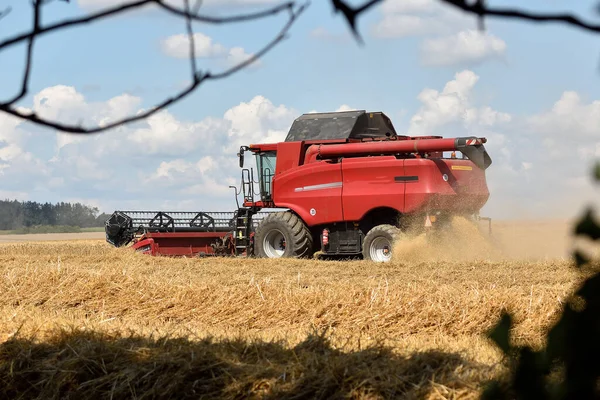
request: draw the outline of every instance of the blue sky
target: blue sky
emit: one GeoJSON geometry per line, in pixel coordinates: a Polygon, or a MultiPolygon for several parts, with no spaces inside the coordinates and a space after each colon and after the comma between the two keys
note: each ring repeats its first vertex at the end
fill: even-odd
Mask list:
{"type": "MultiPolygon", "coordinates": [[[[314,1],[289,32],[289,37],[257,63],[227,80],[208,82],[184,101],[149,121],[92,137],[76,138],[0,116],[0,193],[2,197],[48,201],[85,201],[109,212],[118,208],[234,209],[235,203],[228,185],[239,183],[235,146],[250,142],[281,140],[294,117],[308,111],[332,111],[341,107],[386,111],[399,131],[410,134],[485,135],[490,139],[488,147],[495,164],[487,171],[492,197],[483,212],[496,218],[564,218],[577,213],[583,204],[578,194],[588,199],[595,197],[587,172],[600,150],[597,132],[600,125],[600,44],[595,36],[558,24],[537,25],[488,18],[485,34],[477,31],[477,21],[434,0],[387,0],[358,21],[366,46],[359,46],[350,35],[344,20],[333,12],[329,1],[314,1]]],[[[175,92],[189,77],[188,60],[177,56],[185,53],[185,43],[176,38],[186,31],[183,21],[156,10],[148,9],[43,37],[37,42],[30,94],[19,104],[66,123],[81,120],[95,123],[146,108],[175,92]]],[[[199,66],[217,71],[246,55],[254,53],[270,40],[286,21],[285,14],[255,22],[219,26],[195,24],[199,66]]],[[[17,90],[24,58],[23,45],[0,53],[0,92],[5,100],[17,90]]],[[[49,23],[122,2],[115,0],[77,0],[67,3],[56,1],[44,7],[43,22],[49,23]]],[[[28,29],[32,13],[27,1],[0,1],[0,7],[11,5],[14,10],[0,22],[0,37],[5,38],[28,29]]],[[[528,10],[571,11],[600,24],[600,16],[593,13],[594,1],[566,2],[528,1],[528,10]]],[[[277,1],[215,1],[206,0],[204,13],[225,15],[269,6],[277,1]]],[[[494,6],[522,6],[516,1],[489,1],[494,6]]]]}

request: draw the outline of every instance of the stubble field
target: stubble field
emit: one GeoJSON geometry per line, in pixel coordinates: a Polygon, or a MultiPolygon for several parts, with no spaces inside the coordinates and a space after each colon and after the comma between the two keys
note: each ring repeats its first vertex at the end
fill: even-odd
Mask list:
{"type": "Polygon", "coordinates": [[[53,398],[165,398],[477,398],[486,380],[499,376],[504,370],[500,354],[484,336],[505,308],[516,315],[515,341],[540,346],[544,332],[551,326],[563,302],[582,278],[568,260],[570,224],[563,222],[495,222],[492,240],[459,220],[447,240],[431,248],[419,237],[396,246],[400,260],[382,266],[362,261],[219,259],[176,259],[154,258],[111,247],[101,239],[36,241],[10,241],[0,244],[0,367],[0,397],[53,398]]]}

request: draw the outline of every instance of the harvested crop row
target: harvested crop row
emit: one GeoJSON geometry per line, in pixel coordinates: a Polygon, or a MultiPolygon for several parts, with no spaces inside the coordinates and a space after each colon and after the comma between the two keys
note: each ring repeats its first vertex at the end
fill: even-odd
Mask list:
{"type": "Polygon", "coordinates": [[[338,394],[366,398],[368,393],[389,397],[402,393],[416,397],[475,396],[484,380],[498,372],[498,353],[483,336],[505,307],[517,315],[515,337],[518,342],[538,345],[565,298],[581,278],[566,261],[531,262],[474,260],[461,262],[429,261],[380,265],[364,262],[299,260],[179,259],[154,258],[108,247],[105,243],[93,241],[1,245],[0,250],[0,340],[5,342],[0,350],[0,374],[15,386],[17,377],[28,378],[34,368],[56,369],[67,382],[109,394],[109,381],[117,392],[138,381],[136,389],[149,395],[163,389],[189,390],[199,357],[216,357],[225,363],[217,380],[205,388],[207,392],[233,398],[245,391],[291,396],[301,390],[339,390],[338,394]],[[62,361],[77,371],[98,361],[114,360],[104,378],[66,373],[62,361]],[[326,329],[332,344],[323,343],[306,351],[307,335],[315,329],[326,329]],[[158,383],[167,368],[173,375],[173,386],[158,383]],[[151,338],[168,334],[181,340],[165,343],[151,338]],[[258,359],[239,361],[252,348],[258,359]],[[126,348],[143,357],[132,364],[126,348]],[[385,349],[369,349],[375,343],[386,345],[385,349]],[[316,380],[316,386],[306,386],[308,377],[316,380]],[[7,376],[6,363],[11,365],[12,376],[7,376]],[[202,341],[209,335],[215,337],[214,341],[202,341]],[[334,386],[336,379],[348,384],[334,386]],[[269,345],[270,340],[286,340],[269,345]],[[27,339],[36,335],[37,341],[27,339]]]}

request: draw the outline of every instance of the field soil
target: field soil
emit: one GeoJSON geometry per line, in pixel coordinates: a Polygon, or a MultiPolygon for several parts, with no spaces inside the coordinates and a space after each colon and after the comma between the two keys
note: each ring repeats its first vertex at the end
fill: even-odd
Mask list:
{"type": "Polygon", "coordinates": [[[37,234],[20,234],[0,235],[0,243],[29,242],[52,241],[90,240],[105,240],[105,232],[83,232],[81,233],[59,233],[37,234]]]}
{"type": "MultiPolygon", "coordinates": [[[[484,336],[506,308],[515,315],[514,342],[538,347],[543,344],[543,333],[551,326],[566,299],[583,278],[568,260],[569,228],[568,222],[495,222],[492,237],[459,219],[450,235],[431,245],[421,237],[409,238],[396,245],[398,260],[382,265],[361,261],[154,258],[111,247],[102,240],[70,240],[0,243],[0,378],[4,383],[0,397],[63,398],[67,392],[83,398],[371,398],[477,398],[486,381],[506,372],[499,352],[484,336]]],[[[57,240],[72,236],[54,235],[57,240]]]]}

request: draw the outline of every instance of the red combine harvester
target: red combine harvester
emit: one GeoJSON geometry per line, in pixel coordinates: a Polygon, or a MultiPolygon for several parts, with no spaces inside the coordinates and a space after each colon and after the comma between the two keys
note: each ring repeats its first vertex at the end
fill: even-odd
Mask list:
{"type": "Polygon", "coordinates": [[[215,212],[115,211],[106,223],[106,239],[117,248],[130,244],[137,251],[152,255],[183,256],[225,255],[229,256],[288,257],[309,257],[318,251],[326,255],[360,256],[369,260],[384,262],[391,260],[393,241],[403,232],[409,230],[436,230],[458,214],[479,221],[479,212],[489,198],[485,172],[492,162],[484,146],[485,138],[470,137],[444,138],[440,136],[409,137],[397,134],[389,118],[382,112],[360,111],[304,114],[294,121],[284,142],[242,146],[238,154],[242,177],[240,189],[235,188],[237,210],[231,213],[215,212]],[[254,169],[244,168],[244,154],[247,150],[255,155],[259,180],[254,180],[254,169]],[[243,204],[239,206],[238,197],[243,194],[243,204]],[[263,210],[280,209],[271,213],[263,210]]]}

